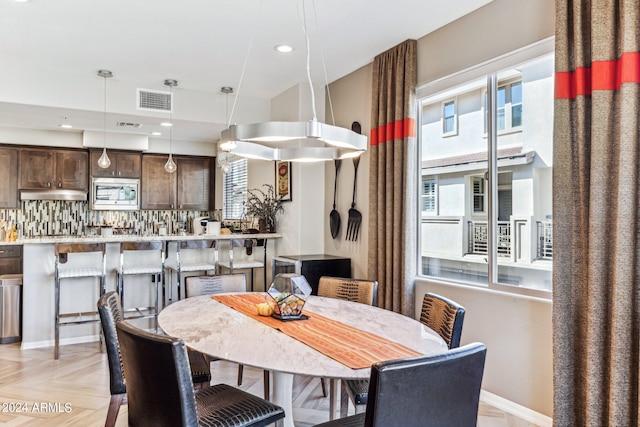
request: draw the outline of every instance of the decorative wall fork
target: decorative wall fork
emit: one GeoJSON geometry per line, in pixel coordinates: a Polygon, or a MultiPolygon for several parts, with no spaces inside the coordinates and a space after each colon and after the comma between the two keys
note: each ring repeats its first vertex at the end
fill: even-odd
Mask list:
{"type": "MultiPolygon", "coordinates": [[[[362,215],[359,211],[355,209],[356,190],[357,172],[360,159],[360,156],[353,158],[354,172],[354,178],[353,197],[351,207],[348,212],[348,219],[346,235],[346,240],[357,241],[362,219],[362,215]]],[[[360,135],[361,132],[361,125],[357,122],[352,122],[352,130],[360,135]]]]}

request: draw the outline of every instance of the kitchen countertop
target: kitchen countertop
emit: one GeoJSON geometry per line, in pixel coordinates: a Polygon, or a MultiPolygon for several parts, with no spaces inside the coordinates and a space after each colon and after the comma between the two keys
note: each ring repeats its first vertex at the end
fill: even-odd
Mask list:
{"type": "Polygon", "coordinates": [[[78,235],[66,235],[46,236],[26,238],[21,238],[13,242],[0,242],[0,245],[17,245],[40,244],[50,244],[76,242],[81,243],[116,243],[128,241],[159,241],[157,240],[170,241],[199,240],[222,240],[245,239],[267,239],[280,238],[283,236],[278,233],[263,233],[255,234],[234,233],[222,235],[195,235],[191,234],[187,235],[146,235],[120,235],[106,236],[90,235],[86,236],[78,235]]]}

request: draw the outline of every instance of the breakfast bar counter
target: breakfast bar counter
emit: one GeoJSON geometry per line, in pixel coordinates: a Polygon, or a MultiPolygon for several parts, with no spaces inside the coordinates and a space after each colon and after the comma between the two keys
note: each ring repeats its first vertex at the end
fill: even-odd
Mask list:
{"type": "MultiPolygon", "coordinates": [[[[218,240],[221,260],[228,259],[227,251],[233,250],[232,240],[252,239],[264,244],[262,251],[254,248],[252,256],[264,261],[266,278],[266,270],[269,265],[267,251],[269,240],[282,238],[282,234],[272,233],[249,234],[239,233],[219,235],[158,235],[68,236],[64,235],[21,238],[14,242],[2,242],[3,245],[23,245],[22,342],[22,348],[52,347],[54,343],[55,257],[55,245],[59,243],[106,243],[106,292],[116,289],[116,274],[120,261],[120,244],[124,242],[163,241],[167,243],[166,255],[168,263],[176,256],[176,248],[179,241],[194,240],[218,240]]],[[[92,286],[92,277],[67,281],[66,288],[61,294],[61,306],[77,308],[85,311],[96,310],[97,295],[97,286],[92,286]]],[[[68,344],[97,341],[99,336],[99,324],[85,324],[61,329],[60,344],[68,344]]],[[[132,277],[127,299],[133,301],[139,300],[140,304],[149,305],[146,301],[151,297],[152,287],[147,277],[132,277]]],[[[181,259],[188,261],[190,257],[200,258],[199,251],[181,251],[181,259]]],[[[175,278],[167,269],[166,286],[176,287],[175,278]]],[[[140,327],[152,327],[152,322],[147,320],[147,324],[140,327]]],[[[78,255],[82,264],[84,254],[72,254],[78,255]]],[[[86,263],[96,263],[87,257],[86,263]]],[[[241,256],[236,252],[236,258],[241,256]]]]}
{"type": "Polygon", "coordinates": [[[13,242],[2,242],[3,245],[19,245],[42,244],[71,243],[75,242],[80,243],[118,243],[128,241],[161,241],[172,242],[188,240],[212,240],[227,241],[239,239],[272,239],[281,238],[283,235],[276,233],[259,233],[255,234],[235,233],[230,234],[208,235],[196,235],[192,234],[182,235],[114,235],[110,236],[90,235],[61,235],[21,238],[13,242]]]}

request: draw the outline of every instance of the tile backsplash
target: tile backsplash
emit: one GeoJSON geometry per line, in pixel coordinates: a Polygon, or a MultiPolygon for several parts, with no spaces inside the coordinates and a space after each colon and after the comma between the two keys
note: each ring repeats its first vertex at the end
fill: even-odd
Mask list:
{"type": "Polygon", "coordinates": [[[16,226],[19,236],[26,237],[35,237],[53,235],[75,235],[90,234],[96,230],[95,226],[102,225],[109,225],[129,234],[147,235],[157,232],[157,223],[167,222],[169,234],[176,233],[182,218],[187,218],[187,223],[191,224],[193,218],[201,216],[213,216],[214,212],[204,211],[158,210],[118,211],[95,211],[89,210],[87,202],[75,201],[38,200],[36,201],[21,201],[21,209],[0,209],[0,219],[16,226]]]}

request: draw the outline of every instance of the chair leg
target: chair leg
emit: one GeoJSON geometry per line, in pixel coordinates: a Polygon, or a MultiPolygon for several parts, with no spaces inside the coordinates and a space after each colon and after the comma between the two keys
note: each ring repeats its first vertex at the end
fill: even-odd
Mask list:
{"type": "Polygon", "coordinates": [[[348,411],[349,401],[350,399],[348,394],[346,390],[346,386],[344,381],[341,381],[341,385],[340,410],[340,418],[344,418],[348,415],[348,411]]]}
{"type": "Polygon", "coordinates": [[[263,374],[263,379],[264,395],[264,399],[266,400],[270,400],[270,371],[264,369],[263,374]]]}
{"type": "Polygon", "coordinates": [[[59,359],[59,338],[60,316],[60,280],[56,270],[55,287],[55,308],[54,306],[55,314],[55,320],[54,343],[54,359],[57,360],[59,359]]]}
{"type": "Polygon", "coordinates": [[[127,402],[125,401],[126,393],[113,395],[112,394],[109,405],[106,419],[105,423],[105,427],[111,427],[115,426],[117,417],[119,412],[120,406],[127,402]]]}
{"type": "Polygon", "coordinates": [[[322,389],[323,396],[326,397],[328,396],[327,387],[326,383],[327,379],[325,378],[320,378],[322,389]]]}
{"type": "Polygon", "coordinates": [[[243,377],[243,365],[239,364],[241,365],[238,365],[238,381],[237,379],[238,386],[240,386],[242,385],[243,377]]]}
{"type": "Polygon", "coordinates": [[[328,419],[332,420],[335,419],[336,402],[337,394],[337,389],[336,385],[337,379],[332,378],[331,380],[330,378],[330,394],[329,398],[330,418],[328,419]]]}

